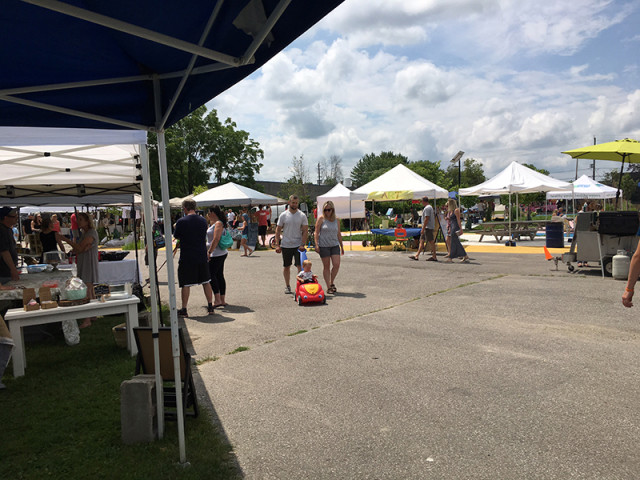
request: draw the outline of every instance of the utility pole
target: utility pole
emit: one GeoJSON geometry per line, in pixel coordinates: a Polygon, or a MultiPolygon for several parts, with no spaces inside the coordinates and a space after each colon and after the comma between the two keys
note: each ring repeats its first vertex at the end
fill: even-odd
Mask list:
{"type": "Polygon", "coordinates": [[[320,185],[321,185],[321,167],[319,162],[318,165],[318,179],[317,184],[320,185]]]}

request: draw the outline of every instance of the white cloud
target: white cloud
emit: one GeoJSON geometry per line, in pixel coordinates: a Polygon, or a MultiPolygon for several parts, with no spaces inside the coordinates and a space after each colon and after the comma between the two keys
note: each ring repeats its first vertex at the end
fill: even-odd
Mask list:
{"type": "Polygon", "coordinates": [[[627,7],[603,0],[581,0],[560,3],[506,0],[482,1],[416,0],[412,1],[348,0],[300,42],[277,56],[261,70],[211,102],[222,118],[229,116],[261,144],[266,156],[259,179],[285,180],[293,156],[303,155],[311,166],[333,154],[342,156],[345,175],[364,154],[391,150],[408,156],[412,160],[442,160],[444,167],[459,149],[483,163],[487,174],[495,174],[514,159],[552,170],[568,171],[571,161],[559,152],[586,144],[595,135],[605,141],[624,136],[640,136],[640,90],[628,90],[616,84],[620,75],[600,69],[573,54],[608,27],[622,21],[618,12],[628,12],[627,7]],[[335,39],[326,35],[327,29],[340,34],[335,39]],[[525,69],[517,62],[529,56],[525,69]]]}

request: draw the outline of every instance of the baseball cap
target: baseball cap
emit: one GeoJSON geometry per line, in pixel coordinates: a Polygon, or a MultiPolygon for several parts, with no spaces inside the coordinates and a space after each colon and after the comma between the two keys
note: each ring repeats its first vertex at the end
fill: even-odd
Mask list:
{"type": "Polygon", "coordinates": [[[10,207],[5,206],[0,208],[0,219],[2,219],[6,217],[7,216],[17,215],[17,209],[10,207]]]}

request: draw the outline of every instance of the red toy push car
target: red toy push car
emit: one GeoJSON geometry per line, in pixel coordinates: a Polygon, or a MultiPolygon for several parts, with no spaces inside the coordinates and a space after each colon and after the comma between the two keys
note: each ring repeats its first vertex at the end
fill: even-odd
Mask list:
{"type": "Polygon", "coordinates": [[[314,282],[301,283],[298,279],[297,281],[294,299],[300,305],[307,303],[326,303],[326,297],[321,285],[317,281],[314,275],[314,282]]]}

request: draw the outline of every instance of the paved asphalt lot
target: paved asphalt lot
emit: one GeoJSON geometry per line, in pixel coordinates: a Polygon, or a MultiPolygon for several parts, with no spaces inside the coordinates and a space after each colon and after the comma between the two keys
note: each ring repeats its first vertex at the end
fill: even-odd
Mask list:
{"type": "MultiPolygon", "coordinates": [[[[410,261],[403,252],[346,252],[336,284],[339,292],[323,305],[300,307],[284,292],[280,257],[272,251],[258,251],[246,259],[231,251],[226,264],[229,307],[207,317],[203,291],[193,290],[185,323],[197,360],[207,360],[199,366],[199,396],[215,413],[234,448],[246,479],[640,479],[639,426],[640,306],[627,310],[620,303],[624,282],[601,278],[599,270],[569,274],[561,264],[558,272],[541,254],[472,253],[470,265],[410,261]],[[239,347],[249,347],[246,351],[229,354],[239,347]]],[[[321,274],[320,257],[310,252],[314,273],[321,274]]],[[[166,266],[159,273],[166,293],[166,266]]]]}

